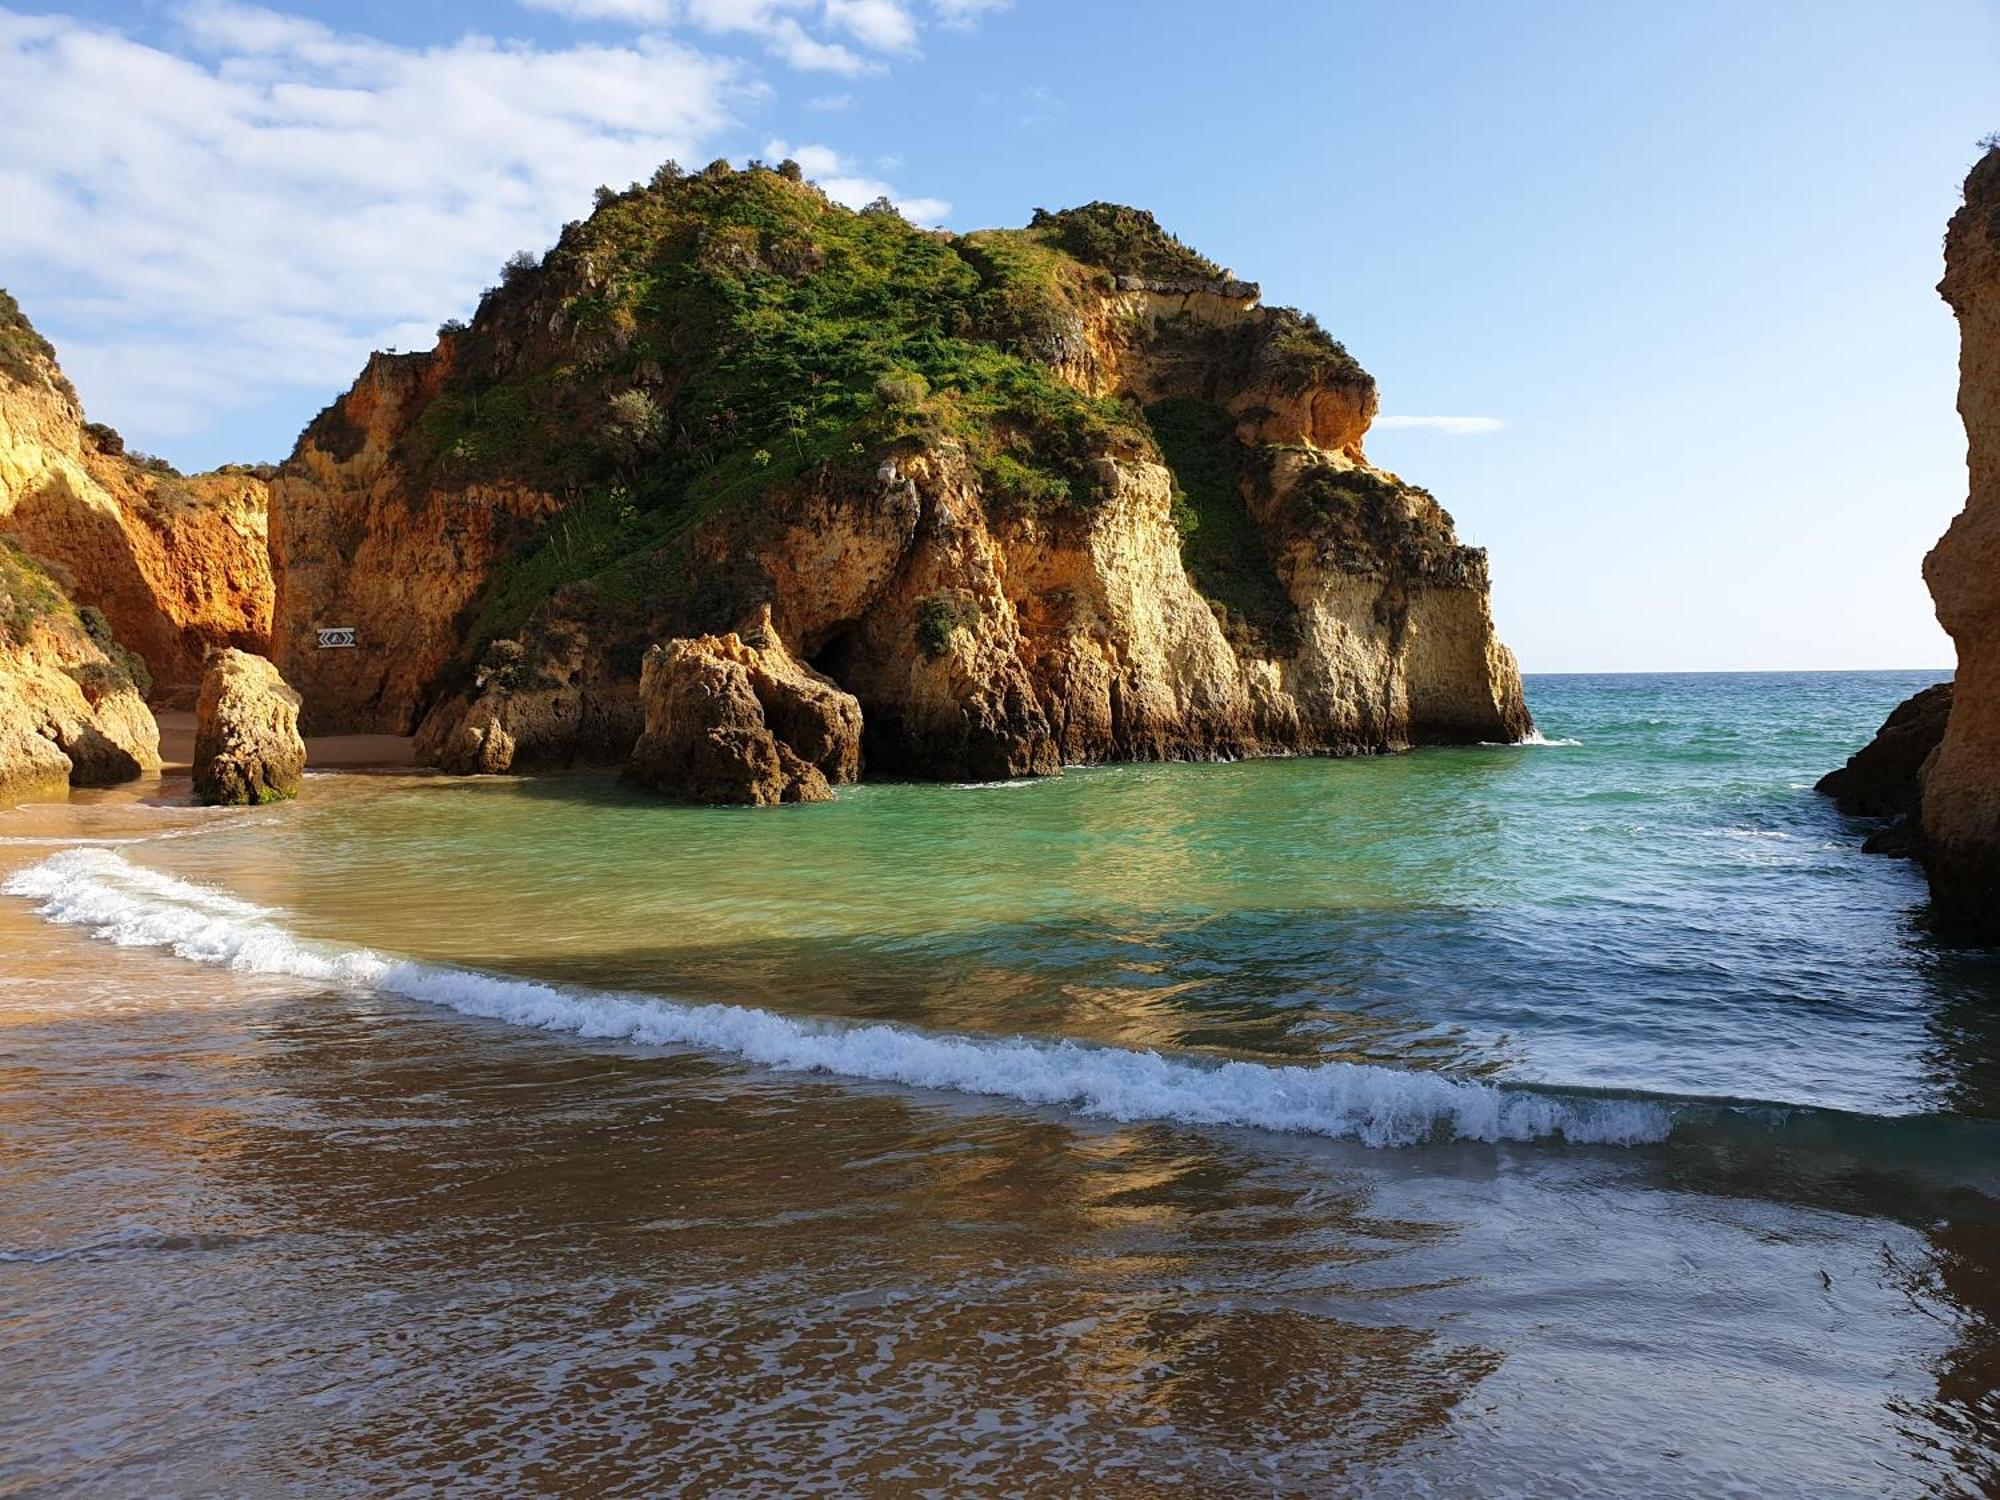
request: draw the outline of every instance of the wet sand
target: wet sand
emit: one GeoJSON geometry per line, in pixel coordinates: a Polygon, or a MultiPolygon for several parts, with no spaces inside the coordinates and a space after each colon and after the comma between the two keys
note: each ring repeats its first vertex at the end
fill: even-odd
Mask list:
{"type": "MultiPolygon", "coordinates": [[[[308,768],[317,770],[404,767],[415,765],[412,737],[381,734],[359,734],[306,738],[308,768]]],[[[188,711],[163,711],[156,714],[161,733],[161,754],[165,771],[187,771],[192,767],[196,715],[188,711]]]]}

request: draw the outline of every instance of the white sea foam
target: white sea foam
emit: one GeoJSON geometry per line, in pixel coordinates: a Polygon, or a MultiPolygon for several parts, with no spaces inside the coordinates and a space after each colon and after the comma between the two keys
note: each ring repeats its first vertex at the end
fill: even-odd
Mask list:
{"type": "Polygon", "coordinates": [[[1482,742],[1482,745],[1493,747],[1526,747],[1563,748],[1580,747],[1583,742],[1574,738],[1561,738],[1551,739],[1543,735],[1537,728],[1520,740],[1508,742],[1482,742]]]}
{"type": "Polygon", "coordinates": [[[1662,1140],[1673,1126],[1671,1110],[1646,1102],[1557,1096],[1371,1065],[1276,1066],[1243,1062],[1218,1063],[1074,1042],[930,1033],[900,1026],[813,1021],[728,1004],[685,1004],[647,996],[594,991],[406,960],[362,950],[339,951],[297,939],[251,903],[136,866],[108,849],[76,849],[13,874],[0,890],[37,902],[40,914],[122,946],[160,947],[194,961],[392,994],[480,1017],[583,1036],[728,1053],[760,1066],[1004,1098],[1122,1121],[1163,1120],[1345,1137],[1380,1146],[1414,1144],[1440,1135],[1484,1141],[1562,1138],[1575,1142],[1633,1144],[1662,1140]]]}

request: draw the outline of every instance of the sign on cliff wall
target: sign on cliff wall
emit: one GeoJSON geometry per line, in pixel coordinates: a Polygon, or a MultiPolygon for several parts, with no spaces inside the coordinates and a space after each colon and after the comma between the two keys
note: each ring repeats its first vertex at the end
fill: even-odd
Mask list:
{"type": "Polygon", "coordinates": [[[353,648],[357,646],[357,628],[350,626],[345,627],[322,627],[317,629],[317,640],[319,649],[353,648]]]}

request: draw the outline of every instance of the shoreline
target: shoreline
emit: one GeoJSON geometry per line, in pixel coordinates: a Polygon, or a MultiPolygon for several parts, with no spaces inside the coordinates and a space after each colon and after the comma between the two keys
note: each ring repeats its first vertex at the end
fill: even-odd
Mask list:
{"type": "MultiPolygon", "coordinates": [[[[352,734],[305,738],[307,770],[417,769],[414,753],[414,737],[379,734],[352,734]]],[[[155,716],[159,727],[162,774],[192,771],[196,715],[191,711],[159,711],[155,716]]]]}

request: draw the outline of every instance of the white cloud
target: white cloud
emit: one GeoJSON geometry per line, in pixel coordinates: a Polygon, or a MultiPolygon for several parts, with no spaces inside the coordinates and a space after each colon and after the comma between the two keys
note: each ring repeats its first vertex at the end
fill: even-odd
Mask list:
{"type": "Polygon", "coordinates": [[[1443,416],[1389,415],[1377,417],[1373,425],[1378,429],[1426,429],[1459,436],[1486,434],[1501,430],[1507,425],[1503,419],[1487,416],[1443,416]]]}
{"type": "Polygon", "coordinates": [[[841,93],[816,96],[808,99],[804,106],[809,110],[817,112],[840,112],[851,108],[854,102],[854,96],[850,91],[841,93]]]}
{"type": "Polygon", "coordinates": [[[824,42],[812,36],[792,17],[781,17],[773,23],[767,33],[770,50],[793,68],[803,71],[823,71],[849,76],[881,71],[882,63],[863,58],[842,44],[824,42]]]}
{"type": "Polygon", "coordinates": [[[907,53],[915,50],[917,39],[917,22],[898,0],[825,0],[825,12],[828,23],[852,35],[864,45],[878,51],[907,53]]]}
{"type": "Polygon", "coordinates": [[[937,226],[950,213],[951,203],[940,198],[901,196],[888,183],[860,174],[848,160],[832,148],[817,143],[792,146],[782,139],[773,139],[766,147],[766,157],[774,161],[788,158],[797,161],[807,177],[818,184],[834,201],[857,209],[879,198],[887,197],[904,217],[917,225],[937,226]]]}
{"type": "Polygon", "coordinates": [[[1005,9],[1011,4],[1011,0],[932,0],[932,4],[944,24],[958,28],[969,28],[982,15],[1005,9]]]}
{"type": "MultiPolygon", "coordinates": [[[[922,23],[916,0],[517,0],[526,7],[557,13],[574,20],[619,22],[646,30],[683,26],[716,36],[740,34],[759,38],[771,53],[795,69],[855,76],[882,71],[884,56],[915,56],[922,23]]],[[[933,0],[931,13],[940,24],[964,30],[980,15],[995,8],[994,0],[933,0]]]]}
{"type": "MultiPolygon", "coordinates": [[[[655,35],[550,48],[474,37],[428,48],[396,45],[259,8],[205,0],[180,9],[170,51],[70,17],[0,15],[0,263],[8,287],[51,336],[95,416],[127,428],[142,447],[218,431],[230,411],[290,400],[309,410],[349,384],[373,346],[423,347],[441,318],[467,315],[510,251],[548,246],[564,220],[586,213],[593,186],[642,179],[669,156],[693,165],[726,146],[734,108],[762,88],[742,63],[655,35]]],[[[894,192],[818,146],[829,193],[854,203],[894,192]]],[[[949,210],[938,200],[901,198],[906,213],[932,221],[949,210]]],[[[631,11],[641,0],[561,0],[564,5],[631,11]]],[[[293,435],[283,432],[238,458],[273,456],[293,435]]],[[[742,0],[682,0],[722,11],[756,9],[742,0]]]]}
{"type": "Polygon", "coordinates": [[[549,11],[573,20],[616,22],[635,25],[662,25],[672,17],[672,0],[519,0],[528,8],[549,11]]]}

